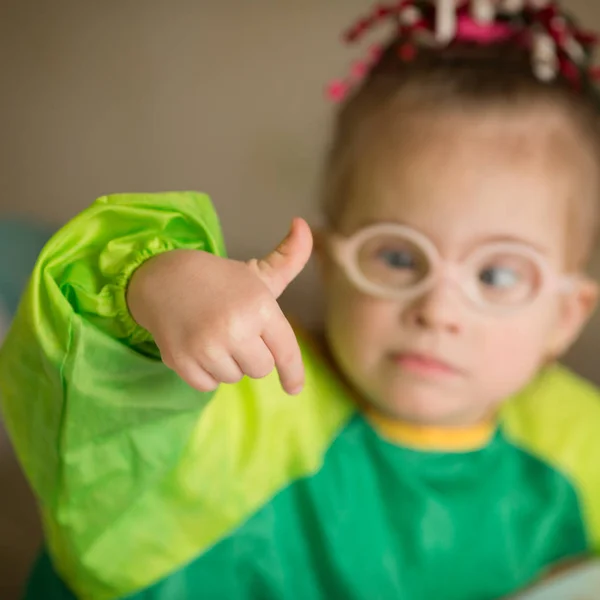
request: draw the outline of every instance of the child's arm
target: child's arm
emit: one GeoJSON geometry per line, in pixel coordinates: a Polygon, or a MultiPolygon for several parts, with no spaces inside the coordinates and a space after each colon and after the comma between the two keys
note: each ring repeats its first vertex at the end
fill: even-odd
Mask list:
{"type": "Polygon", "coordinates": [[[5,422],[20,460],[39,503],[51,552],[65,579],[78,588],[99,589],[92,579],[95,561],[90,552],[119,515],[126,512],[133,501],[176,465],[200,412],[212,394],[201,394],[186,385],[157,359],[159,355],[150,335],[135,323],[127,310],[125,294],[129,278],[138,266],[151,257],[172,249],[200,249],[223,256],[225,252],[218,221],[208,197],[198,194],[122,195],[102,198],[64,227],[42,251],[10,332],[0,353],[0,394],[5,422]],[[76,566],[81,561],[88,562],[89,573],[76,566]]]}
{"type": "MultiPolygon", "coordinates": [[[[185,543],[187,520],[169,513],[177,510],[187,516],[185,484],[172,482],[186,472],[198,438],[210,436],[199,418],[213,394],[209,385],[205,394],[195,389],[159,360],[161,350],[174,370],[189,380],[180,360],[207,346],[215,348],[230,338],[230,332],[212,328],[224,305],[235,306],[241,325],[253,323],[252,295],[232,277],[223,279],[220,269],[240,269],[238,262],[217,258],[225,253],[216,215],[206,195],[184,194],[122,195],[102,198],[58,232],[42,251],[0,357],[0,394],[5,420],[18,455],[40,505],[49,551],[60,574],[83,598],[113,598],[142,588],[192,551],[194,544],[185,543]],[[131,315],[127,295],[137,320],[149,329],[141,328],[131,315]],[[222,264],[211,276],[209,264],[222,264]],[[164,547],[166,534],[176,547],[164,547]],[[221,292],[212,283],[221,278],[221,292]]],[[[224,501],[228,495],[227,482],[201,478],[203,489],[224,501]]],[[[279,258],[276,252],[273,261],[248,262],[247,269],[270,269],[279,258]]],[[[202,531],[208,538],[227,524],[220,523],[202,531]]],[[[214,448],[200,456],[215,456],[214,448]]],[[[213,470],[212,463],[197,470],[213,470]]],[[[194,511],[203,507],[196,499],[194,511]]]]}
{"type": "Polygon", "coordinates": [[[159,353],[150,335],[133,321],[126,304],[126,289],[131,276],[138,266],[151,257],[175,248],[196,248],[219,254],[225,254],[217,218],[207,197],[197,194],[162,194],[158,195],[126,195],[101,198],[55,235],[41,253],[11,329],[0,354],[0,386],[4,416],[18,454],[35,492],[45,506],[51,509],[68,490],[71,476],[59,457],[67,455],[70,450],[84,452],[89,441],[105,437],[107,442],[124,430],[149,423],[158,415],[198,410],[201,403],[198,394],[177,383],[177,378],[157,360],[159,353]],[[177,394],[164,394],[176,388],[177,394]]]}

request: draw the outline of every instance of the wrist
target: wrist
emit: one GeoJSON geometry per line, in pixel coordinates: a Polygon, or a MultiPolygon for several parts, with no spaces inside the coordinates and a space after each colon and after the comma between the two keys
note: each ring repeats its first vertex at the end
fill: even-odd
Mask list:
{"type": "Polygon", "coordinates": [[[126,292],[126,301],[128,310],[130,315],[137,325],[152,333],[151,326],[151,309],[153,294],[152,289],[161,284],[162,263],[173,258],[169,256],[182,250],[170,250],[170,251],[151,257],[138,266],[131,276],[126,292]]]}
{"type": "Polygon", "coordinates": [[[198,256],[204,251],[185,249],[173,249],[150,258],[141,264],[132,274],[126,292],[126,301],[129,312],[132,318],[139,326],[155,335],[155,322],[162,311],[160,305],[165,309],[165,288],[178,288],[181,281],[188,283],[189,270],[186,266],[188,262],[193,261],[192,271],[197,271],[198,256]]]}

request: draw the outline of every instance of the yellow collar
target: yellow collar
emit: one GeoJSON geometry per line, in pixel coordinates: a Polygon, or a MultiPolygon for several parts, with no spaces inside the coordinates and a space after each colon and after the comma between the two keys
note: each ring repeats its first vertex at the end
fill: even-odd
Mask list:
{"type": "Polygon", "coordinates": [[[466,452],[480,449],[487,445],[494,435],[496,428],[496,421],[487,421],[470,426],[458,427],[451,427],[419,425],[393,419],[381,413],[371,406],[362,408],[367,420],[382,437],[393,443],[421,450],[447,452],[466,452]]]}

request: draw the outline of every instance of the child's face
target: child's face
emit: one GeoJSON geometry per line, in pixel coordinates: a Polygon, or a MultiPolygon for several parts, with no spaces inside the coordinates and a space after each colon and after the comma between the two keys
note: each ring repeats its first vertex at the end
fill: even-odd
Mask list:
{"type": "MultiPolygon", "coordinates": [[[[478,310],[456,287],[442,280],[430,290],[409,301],[385,300],[361,292],[335,263],[326,257],[323,263],[327,295],[326,330],[331,349],[342,371],[365,398],[392,416],[419,423],[465,425],[490,417],[497,406],[527,383],[544,363],[562,353],[577,335],[595,303],[595,286],[586,279],[567,294],[549,293],[509,314],[498,315],[478,310]]],[[[372,162],[369,180],[364,178],[343,214],[337,231],[346,237],[373,223],[401,223],[430,238],[443,260],[459,262],[475,250],[493,241],[515,241],[541,252],[549,267],[560,275],[568,271],[570,205],[582,194],[593,193],[579,182],[591,180],[584,151],[573,143],[566,128],[530,114],[528,119],[504,115],[488,115],[479,119],[450,116],[414,122],[410,132],[405,129],[402,147],[372,162]]]]}

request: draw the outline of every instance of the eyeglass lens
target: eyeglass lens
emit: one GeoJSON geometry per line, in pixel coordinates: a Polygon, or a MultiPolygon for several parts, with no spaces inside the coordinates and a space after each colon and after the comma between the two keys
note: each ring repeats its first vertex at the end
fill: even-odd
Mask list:
{"type": "MultiPolygon", "coordinates": [[[[477,253],[474,259],[466,262],[463,266],[463,284],[475,291],[482,301],[495,305],[512,306],[524,303],[532,299],[540,289],[542,279],[539,267],[529,255],[518,250],[503,249],[499,251],[491,246],[489,252],[483,251],[477,253]]],[[[432,260],[426,250],[415,241],[400,234],[378,233],[364,241],[358,249],[356,256],[359,269],[364,277],[372,283],[385,290],[398,292],[409,291],[430,276],[434,267],[432,260]]]]}

